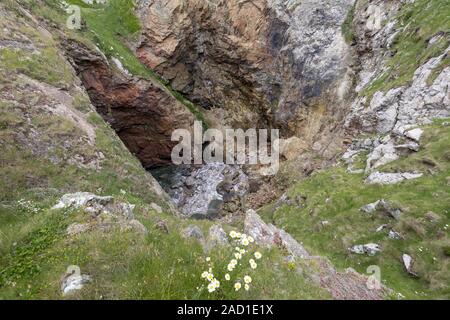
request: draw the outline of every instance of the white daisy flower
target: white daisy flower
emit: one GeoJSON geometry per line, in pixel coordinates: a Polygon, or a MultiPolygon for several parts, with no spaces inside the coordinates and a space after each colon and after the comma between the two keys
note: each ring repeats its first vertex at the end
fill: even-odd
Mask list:
{"type": "Polygon", "coordinates": [[[242,286],[240,282],[236,282],[234,285],[235,291],[239,291],[240,290],[242,286]]]}
{"type": "Polygon", "coordinates": [[[247,284],[246,283],[244,287],[247,292],[250,288],[251,287],[247,284]]]}
{"type": "Polygon", "coordinates": [[[210,283],[207,288],[208,288],[208,292],[212,293],[213,292],[217,289],[216,288],[214,284],[212,283],[210,283]]]}
{"type": "Polygon", "coordinates": [[[206,261],[209,262],[211,261],[211,258],[210,257],[206,257],[206,261]]]}
{"type": "Polygon", "coordinates": [[[246,275],[245,277],[244,275],[244,281],[247,285],[248,284],[252,282],[252,278],[250,276],[246,275]]]}
{"type": "Polygon", "coordinates": [[[254,255],[256,259],[261,259],[262,256],[260,252],[255,252],[254,255]]]}
{"type": "Polygon", "coordinates": [[[204,271],[201,275],[202,278],[206,278],[207,277],[209,273],[206,271],[204,271]]]}
{"type": "Polygon", "coordinates": [[[227,273],[225,276],[225,280],[229,281],[231,278],[229,274],[227,273]]]}

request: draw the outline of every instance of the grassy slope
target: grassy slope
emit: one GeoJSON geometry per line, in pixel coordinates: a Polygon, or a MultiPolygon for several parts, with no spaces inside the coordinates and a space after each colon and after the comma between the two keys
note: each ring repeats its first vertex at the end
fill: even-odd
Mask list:
{"type": "Polygon", "coordinates": [[[409,298],[450,298],[450,268],[449,253],[450,241],[448,227],[450,223],[450,152],[448,148],[450,144],[450,127],[442,127],[439,121],[425,128],[426,132],[420,152],[387,165],[379,170],[387,172],[418,170],[425,172],[425,177],[391,186],[371,186],[363,184],[364,174],[348,174],[343,165],[318,172],[291,188],[288,194],[293,198],[300,195],[307,197],[306,207],[284,206],[274,212],[270,206],[262,210],[265,219],[285,228],[315,254],[328,256],[338,267],[345,268],[350,266],[365,274],[368,265],[377,265],[381,267],[381,275],[385,284],[409,298]],[[383,198],[403,209],[405,213],[399,222],[379,214],[370,216],[359,211],[362,206],[383,198]],[[346,250],[351,245],[378,242],[382,248],[382,253],[374,257],[361,256],[352,254],[346,250]],[[408,253],[416,260],[415,267],[420,275],[419,279],[412,278],[404,271],[401,259],[402,253],[408,253]],[[375,229],[382,224],[389,224],[392,228],[405,236],[406,240],[393,240],[387,237],[387,230],[376,234],[375,229]],[[439,218],[438,222],[430,222],[425,215],[432,210],[439,218]],[[434,168],[424,164],[424,160],[431,160],[437,164],[434,168]],[[321,221],[330,221],[329,225],[321,228],[321,221]]]}
{"type": "MultiPolygon", "coordinates": [[[[71,298],[189,299],[196,298],[254,298],[292,299],[327,298],[328,294],[310,284],[282,259],[285,253],[276,250],[262,250],[264,257],[254,275],[254,286],[249,292],[241,291],[237,293],[228,285],[216,295],[196,290],[203,283],[199,275],[206,268],[204,252],[197,242],[183,239],[180,235],[183,228],[193,223],[197,224],[206,232],[212,223],[178,219],[168,212],[166,203],[152,191],[152,180],[139,163],[128,151],[113,131],[94,110],[85,93],[76,89],[75,80],[68,63],[59,52],[58,43],[38,30],[27,17],[15,17],[23,15],[13,4],[8,12],[9,20],[0,21],[0,37],[6,36],[3,31],[14,26],[20,34],[26,35],[41,52],[37,54],[28,50],[14,49],[0,49],[0,90],[8,93],[9,99],[0,99],[0,220],[0,299],[16,299],[61,298],[59,286],[61,277],[69,265],[79,265],[82,272],[93,276],[94,282],[71,298]],[[131,232],[108,232],[94,231],[71,238],[65,237],[65,229],[71,222],[82,222],[89,218],[83,211],[54,211],[48,210],[63,193],[87,191],[102,195],[109,195],[136,205],[135,215],[149,229],[149,234],[143,238],[131,232]],[[45,97],[32,90],[22,90],[21,74],[65,90],[74,97],[74,108],[82,112],[96,131],[95,145],[76,144],[74,148],[64,149],[64,144],[78,141],[81,133],[74,124],[62,117],[52,114],[42,114],[38,107],[46,103],[45,97]],[[47,150],[44,156],[33,154],[18,133],[28,134],[33,129],[40,134],[38,139],[55,144],[55,148],[47,150]],[[101,151],[105,156],[101,169],[80,168],[67,162],[75,153],[90,157],[95,151],[101,151]],[[165,220],[170,231],[167,235],[156,228],[155,223],[160,219],[165,220]],[[149,209],[150,202],[155,202],[165,208],[163,215],[149,209]],[[62,162],[56,164],[49,161],[53,157],[62,158],[62,162]]],[[[217,274],[223,274],[230,255],[228,249],[218,249],[210,254],[218,267],[217,274]]],[[[43,16],[55,13],[55,9],[32,0],[31,9],[43,16]]],[[[80,41],[91,42],[84,34],[69,34],[80,41]]],[[[64,21],[63,16],[52,16],[56,20],[64,21]]],[[[0,10],[6,9],[0,4],[0,10]]]]}
{"type": "MultiPolygon", "coordinates": [[[[404,5],[397,17],[397,29],[401,30],[394,41],[391,51],[395,54],[386,62],[387,71],[382,74],[360,93],[362,95],[371,97],[376,91],[387,91],[394,88],[408,84],[412,80],[415,70],[430,58],[435,57],[443,53],[450,45],[450,2],[446,0],[416,0],[415,3],[404,5]],[[440,40],[431,45],[427,44],[431,38],[440,33],[444,33],[440,40]]],[[[446,57],[437,69],[435,74],[430,77],[436,77],[439,71],[450,65],[450,60],[446,57]]]]}

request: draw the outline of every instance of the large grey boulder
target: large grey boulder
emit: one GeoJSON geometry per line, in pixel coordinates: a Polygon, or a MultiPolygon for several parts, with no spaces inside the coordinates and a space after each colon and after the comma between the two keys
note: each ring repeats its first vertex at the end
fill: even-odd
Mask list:
{"type": "Polygon", "coordinates": [[[52,209],[81,209],[90,216],[85,218],[86,222],[80,222],[69,225],[66,231],[69,236],[74,236],[86,232],[90,230],[99,229],[107,231],[114,227],[118,227],[122,231],[132,230],[140,234],[147,234],[147,229],[143,224],[135,218],[133,211],[136,206],[124,202],[120,202],[109,196],[98,196],[94,194],[86,192],[80,192],[76,193],[68,194],[63,195],[59,201],[52,209]]]}
{"type": "Polygon", "coordinates": [[[396,208],[392,206],[389,202],[383,199],[382,199],[372,203],[368,204],[360,208],[360,212],[361,211],[368,214],[372,214],[376,212],[379,212],[384,213],[390,216],[395,219],[399,219],[402,213],[402,211],[400,208],[396,208]]]}
{"type": "Polygon", "coordinates": [[[379,245],[374,243],[367,243],[369,244],[360,245],[356,245],[350,248],[349,249],[350,252],[358,254],[366,254],[370,256],[373,256],[380,252],[381,250],[379,245]]]}
{"type": "Polygon", "coordinates": [[[269,247],[276,245],[283,247],[293,256],[301,258],[306,258],[310,256],[306,249],[289,234],[283,230],[278,228],[271,224],[266,224],[254,210],[247,210],[244,223],[244,231],[250,236],[252,236],[257,244],[269,247]]]}
{"type": "Polygon", "coordinates": [[[378,172],[379,171],[371,173],[366,179],[365,182],[367,184],[382,184],[380,185],[396,184],[406,180],[410,180],[419,178],[423,176],[423,174],[421,173],[412,173],[408,172],[400,173],[386,173],[378,172]]]}

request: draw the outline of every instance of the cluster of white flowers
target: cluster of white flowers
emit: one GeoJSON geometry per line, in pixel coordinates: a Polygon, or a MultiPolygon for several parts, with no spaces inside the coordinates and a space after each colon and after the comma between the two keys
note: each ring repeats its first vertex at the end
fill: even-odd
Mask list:
{"type": "MultiPolygon", "coordinates": [[[[245,258],[245,255],[250,254],[249,245],[255,242],[254,238],[245,234],[234,231],[231,231],[229,235],[232,239],[232,241],[236,247],[234,249],[232,258],[227,266],[227,272],[224,277],[225,281],[232,281],[232,275],[231,275],[238,266],[242,266],[248,268],[248,263],[250,266],[249,270],[253,270],[257,269],[258,265],[254,259],[258,260],[262,258],[262,254],[257,251],[253,253],[254,258],[250,258],[248,262],[242,263],[245,258]]],[[[211,293],[220,288],[220,281],[214,276],[212,268],[211,258],[207,256],[206,261],[208,264],[208,270],[203,272],[200,276],[208,282],[207,290],[211,293]]],[[[246,291],[250,290],[250,284],[252,283],[252,279],[250,275],[246,274],[243,278],[236,277],[234,281],[234,290],[238,291],[243,287],[246,291]]]]}
{"type": "Polygon", "coordinates": [[[35,214],[39,212],[40,210],[40,208],[36,206],[36,204],[30,200],[20,199],[19,201],[18,199],[17,205],[21,210],[26,212],[28,213],[35,214]]]}
{"type": "MultiPolygon", "coordinates": [[[[212,272],[212,268],[210,266],[208,270],[209,271],[204,271],[201,275],[202,278],[207,280],[209,283],[207,287],[209,293],[210,292],[211,293],[217,290],[220,286],[220,281],[217,280],[212,272]]],[[[207,257],[206,260],[209,264],[211,260],[211,258],[209,257],[207,257]]]]}
{"type": "MultiPolygon", "coordinates": [[[[235,247],[235,251],[233,255],[234,257],[227,266],[227,270],[231,272],[235,269],[238,264],[238,261],[242,260],[245,254],[248,253],[248,250],[238,247],[240,246],[247,247],[254,242],[254,238],[250,236],[233,231],[231,231],[229,235],[233,239],[238,246],[235,247]]],[[[244,288],[247,292],[250,288],[250,283],[252,282],[252,278],[248,275],[245,275],[243,279],[244,284],[244,288]]],[[[242,283],[239,280],[235,282],[234,287],[235,291],[239,291],[242,287],[242,283]]],[[[257,264],[254,259],[250,259],[249,262],[250,266],[253,270],[257,268],[257,264]]],[[[254,255],[256,259],[260,259],[262,256],[260,252],[255,252],[254,255]]],[[[229,274],[226,274],[225,278],[228,282],[231,278],[229,274]]]]}

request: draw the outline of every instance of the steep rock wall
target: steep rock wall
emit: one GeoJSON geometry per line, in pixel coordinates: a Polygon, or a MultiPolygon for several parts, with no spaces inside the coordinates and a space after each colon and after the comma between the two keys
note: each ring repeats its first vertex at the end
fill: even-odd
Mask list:
{"type": "Polygon", "coordinates": [[[128,148],[141,162],[147,168],[158,166],[171,163],[171,151],[176,142],[171,142],[171,135],[173,130],[180,128],[190,129],[195,119],[192,113],[181,103],[168,93],[162,85],[130,75],[118,62],[110,62],[98,51],[94,51],[74,41],[67,41],[65,47],[73,65],[79,74],[81,80],[97,110],[102,116],[113,128],[128,148]]]}
{"type": "Polygon", "coordinates": [[[224,123],[234,126],[247,127],[278,127],[286,137],[295,134],[311,141],[315,135],[331,125],[324,120],[320,125],[310,119],[321,120],[329,118],[337,120],[343,116],[343,102],[349,82],[347,78],[349,50],[341,33],[341,26],[355,0],[323,1],[280,1],[254,0],[250,1],[234,0],[229,1],[177,0],[137,0],[138,12],[143,25],[142,37],[136,47],[137,54],[144,63],[170,81],[174,88],[185,93],[189,98],[204,107],[215,110],[224,123]]]}

